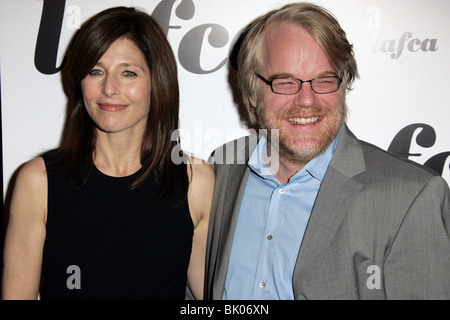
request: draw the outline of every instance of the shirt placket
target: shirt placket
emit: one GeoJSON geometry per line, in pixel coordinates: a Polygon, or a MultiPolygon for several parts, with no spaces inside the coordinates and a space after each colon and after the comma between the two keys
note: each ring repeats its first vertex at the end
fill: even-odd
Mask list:
{"type": "Polygon", "coordinates": [[[253,299],[276,299],[276,296],[270,294],[276,292],[273,290],[274,282],[273,273],[274,259],[277,259],[276,249],[276,245],[278,241],[279,230],[284,213],[285,186],[281,185],[277,185],[272,192],[269,204],[267,219],[262,241],[263,241],[256,274],[253,295],[253,299]]]}

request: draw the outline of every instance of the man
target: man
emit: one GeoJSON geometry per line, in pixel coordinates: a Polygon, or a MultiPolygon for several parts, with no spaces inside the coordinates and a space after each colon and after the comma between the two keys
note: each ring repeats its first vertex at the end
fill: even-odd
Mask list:
{"type": "Polygon", "coordinates": [[[206,285],[206,299],[450,299],[450,193],[446,181],[427,168],[398,157],[357,139],[346,126],[346,92],[358,74],[352,48],[335,18],[323,8],[310,4],[296,3],[268,13],[254,21],[248,30],[238,56],[238,79],[251,124],[266,130],[267,135],[254,135],[229,143],[216,151],[213,158],[216,175],[216,183],[208,243],[206,285]]]}

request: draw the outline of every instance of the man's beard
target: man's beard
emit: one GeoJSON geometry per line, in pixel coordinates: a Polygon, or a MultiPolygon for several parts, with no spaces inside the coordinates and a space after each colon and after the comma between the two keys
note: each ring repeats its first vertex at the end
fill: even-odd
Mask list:
{"type": "Polygon", "coordinates": [[[267,117],[264,112],[264,108],[258,105],[257,110],[258,121],[260,129],[267,129],[267,136],[268,142],[278,153],[280,158],[293,164],[297,164],[303,166],[311,160],[322,154],[338,135],[347,118],[347,107],[344,100],[341,107],[333,111],[332,110],[313,107],[308,109],[308,114],[324,116],[332,120],[326,124],[325,132],[319,137],[309,134],[297,136],[293,138],[289,136],[289,132],[284,132],[286,128],[282,129],[279,123],[285,119],[291,117],[298,116],[300,107],[296,107],[287,112],[277,114],[277,118],[269,118],[266,122],[267,117]],[[279,134],[277,145],[271,145],[271,138],[273,134],[279,134]]]}

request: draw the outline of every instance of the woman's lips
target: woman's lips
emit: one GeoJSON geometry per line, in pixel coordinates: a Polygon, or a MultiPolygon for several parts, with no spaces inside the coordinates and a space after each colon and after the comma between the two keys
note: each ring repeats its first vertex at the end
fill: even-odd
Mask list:
{"type": "Polygon", "coordinates": [[[98,104],[101,109],[107,111],[120,111],[126,108],[128,106],[126,105],[117,104],[105,103],[100,103],[98,104]]]}

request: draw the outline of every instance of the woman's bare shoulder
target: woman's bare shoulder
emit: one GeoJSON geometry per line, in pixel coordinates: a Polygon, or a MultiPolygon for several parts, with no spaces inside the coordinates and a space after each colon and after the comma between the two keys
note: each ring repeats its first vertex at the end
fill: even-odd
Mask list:
{"type": "Polygon", "coordinates": [[[17,177],[17,181],[31,183],[41,183],[47,181],[47,176],[46,167],[44,161],[42,157],[37,157],[30,160],[25,163],[19,168],[17,177]]]}
{"type": "Polygon", "coordinates": [[[190,181],[188,197],[189,205],[194,220],[199,221],[205,218],[209,219],[209,213],[211,206],[214,189],[215,177],[212,167],[206,161],[193,157],[189,157],[188,172],[190,181]]]}

